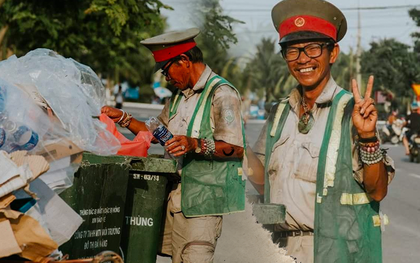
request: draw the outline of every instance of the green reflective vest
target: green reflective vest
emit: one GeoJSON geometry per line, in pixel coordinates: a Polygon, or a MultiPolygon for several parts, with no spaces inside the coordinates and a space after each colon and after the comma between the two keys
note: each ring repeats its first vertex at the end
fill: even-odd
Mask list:
{"type": "MultiPolygon", "coordinates": [[[[242,159],[216,160],[208,160],[194,153],[189,153],[184,156],[182,168],[181,183],[182,187],[181,200],[181,209],[186,217],[191,217],[211,215],[220,215],[243,211],[245,208],[245,182],[242,178],[242,159]]],[[[231,84],[221,77],[216,75],[209,80],[201,94],[187,130],[187,136],[195,138],[209,138],[213,139],[213,132],[211,127],[210,118],[211,109],[213,94],[220,85],[224,84],[229,86],[236,90],[231,84]]],[[[181,97],[179,93],[172,98],[170,109],[170,116],[176,113],[181,97]]],[[[242,124],[242,134],[245,146],[244,128],[242,124]]]]}
{"type": "MultiPolygon", "coordinates": [[[[349,93],[343,90],[335,96],[329,113],[318,162],[315,204],[314,241],[314,263],[382,263],[381,234],[381,218],[379,214],[379,202],[370,200],[363,188],[353,177],[351,143],[351,116],[354,105],[354,101],[349,93]]],[[[270,117],[267,131],[266,154],[266,167],[268,168],[269,161],[273,145],[280,137],[290,110],[288,98],[278,104],[274,110],[276,114],[270,117]]],[[[269,190],[268,169],[266,169],[265,180],[268,194],[269,190]]],[[[265,202],[270,203],[269,194],[265,198],[265,202]]]]}

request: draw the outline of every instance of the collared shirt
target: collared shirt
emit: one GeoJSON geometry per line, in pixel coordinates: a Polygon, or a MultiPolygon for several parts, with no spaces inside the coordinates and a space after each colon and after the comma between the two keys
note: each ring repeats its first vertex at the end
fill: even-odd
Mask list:
{"type": "MultiPolygon", "coordinates": [[[[291,92],[289,100],[291,110],[286,120],[281,136],[278,141],[274,144],[268,170],[270,185],[270,198],[272,203],[280,203],[285,205],[287,213],[286,220],[286,224],[282,225],[282,229],[305,230],[314,229],[315,202],[317,169],[320,150],[325,131],[327,121],[333,98],[342,90],[331,77],[324,89],[317,99],[312,109],[312,112],[315,122],[311,129],[307,134],[303,134],[298,131],[299,113],[301,105],[302,97],[298,87],[291,92]]],[[[354,176],[357,181],[363,183],[363,165],[359,160],[357,149],[353,143],[353,166],[354,176]]],[[[264,157],[267,127],[268,123],[266,122],[254,148],[254,152],[260,157],[264,157]]],[[[387,156],[385,162],[389,166],[393,167],[393,161],[387,156]]],[[[394,169],[389,169],[389,181],[394,177],[394,169]]]]}
{"type": "MultiPolygon", "coordinates": [[[[210,120],[214,132],[213,136],[215,141],[222,141],[237,146],[243,147],[242,131],[240,98],[238,93],[228,85],[221,85],[215,92],[213,97],[210,120]]],[[[169,119],[169,112],[170,102],[166,103],[162,112],[158,117],[165,126],[175,135],[186,135],[189,124],[201,94],[208,80],[209,80],[216,75],[211,69],[210,67],[206,66],[206,68],[193,88],[189,88],[181,92],[183,96],[181,100],[176,113],[169,119]]]]}
{"type": "MultiPolygon", "coordinates": [[[[230,144],[243,147],[241,116],[240,98],[237,92],[228,85],[220,85],[213,95],[210,119],[214,140],[219,141],[223,141],[230,144]]],[[[189,88],[181,92],[183,96],[179,104],[177,112],[169,119],[170,100],[165,104],[164,108],[158,118],[174,135],[186,135],[189,124],[202,92],[205,88],[206,84],[215,74],[207,65],[206,68],[193,88],[189,88]]],[[[181,183],[177,188],[171,192],[170,197],[173,214],[181,211],[181,183]]],[[[178,163],[178,173],[182,175],[182,159],[178,163]]]]}

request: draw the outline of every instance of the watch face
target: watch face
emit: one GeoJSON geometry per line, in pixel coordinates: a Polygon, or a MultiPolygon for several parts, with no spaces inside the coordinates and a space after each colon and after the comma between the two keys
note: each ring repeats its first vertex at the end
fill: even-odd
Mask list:
{"type": "Polygon", "coordinates": [[[197,139],[197,148],[195,149],[195,153],[199,154],[199,152],[200,154],[202,150],[201,147],[201,139],[197,139]]]}

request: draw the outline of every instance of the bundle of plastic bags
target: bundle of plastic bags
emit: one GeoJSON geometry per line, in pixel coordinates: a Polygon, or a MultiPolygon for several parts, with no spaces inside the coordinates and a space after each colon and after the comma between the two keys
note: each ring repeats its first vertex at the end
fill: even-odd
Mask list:
{"type": "Polygon", "coordinates": [[[10,152],[18,149],[32,151],[44,146],[64,139],[70,141],[83,150],[102,155],[108,155],[115,154],[120,147],[119,141],[107,130],[105,125],[99,121],[100,109],[105,103],[105,95],[104,88],[99,78],[90,68],[71,59],[67,59],[48,49],[37,49],[19,58],[13,56],[4,61],[0,62],[0,146],[3,132],[5,140],[0,149],[10,152]]]}
{"type": "Polygon", "coordinates": [[[105,101],[104,87],[98,77],[90,68],[71,59],[67,59],[48,49],[37,49],[20,58],[14,56],[0,63],[0,163],[3,169],[0,175],[0,231],[3,235],[0,244],[0,258],[15,254],[37,262],[54,252],[59,246],[69,240],[84,220],[56,194],[72,185],[74,174],[81,162],[81,152],[88,151],[101,155],[114,155],[121,147],[119,140],[107,129],[107,125],[99,121],[100,110],[105,101]]]}

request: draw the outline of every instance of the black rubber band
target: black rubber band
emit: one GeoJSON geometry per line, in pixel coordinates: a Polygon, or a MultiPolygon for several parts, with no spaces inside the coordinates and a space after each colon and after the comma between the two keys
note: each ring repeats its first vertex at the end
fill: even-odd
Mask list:
{"type": "Polygon", "coordinates": [[[370,137],[368,138],[361,138],[360,135],[358,141],[361,143],[370,143],[377,142],[378,140],[377,136],[370,137]]]}

